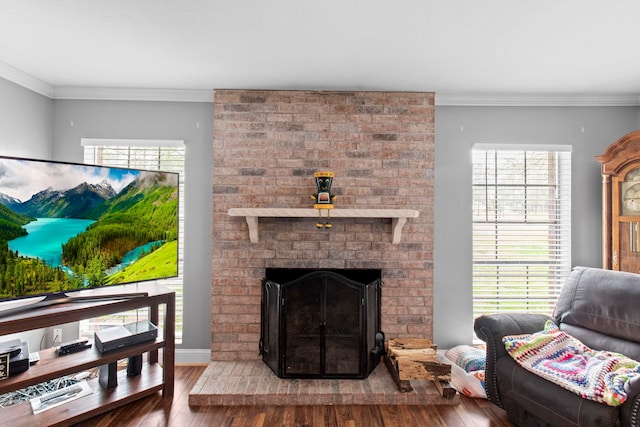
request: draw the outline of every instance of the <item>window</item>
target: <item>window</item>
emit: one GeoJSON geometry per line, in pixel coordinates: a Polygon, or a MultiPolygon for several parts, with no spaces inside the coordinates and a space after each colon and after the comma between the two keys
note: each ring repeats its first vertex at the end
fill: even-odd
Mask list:
{"type": "MultiPolygon", "coordinates": [[[[179,173],[179,224],[178,245],[179,249],[178,260],[178,277],[160,280],[156,283],[164,285],[176,292],[176,341],[180,342],[182,337],[183,289],[184,215],[184,177],[185,149],[183,141],[165,140],[120,140],[98,139],[82,139],[81,143],[84,148],[84,163],[91,164],[164,171],[179,173]]],[[[81,335],[89,334],[103,326],[131,322],[146,318],[146,314],[141,314],[138,310],[113,316],[108,316],[98,319],[90,319],[81,324],[81,335]]]]}
{"type": "Polygon", "coordinates": [[[473,319],[483,314],[514,311],[551,314],[562,285],[571,268],[571,152],[568,146],[500,146],[485,144],[475,144],[473,153],[473,319]]]}

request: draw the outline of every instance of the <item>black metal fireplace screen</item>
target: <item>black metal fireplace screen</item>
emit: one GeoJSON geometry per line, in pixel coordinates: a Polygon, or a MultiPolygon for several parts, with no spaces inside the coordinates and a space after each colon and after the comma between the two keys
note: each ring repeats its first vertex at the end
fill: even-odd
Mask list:
{"type": "Polygon", "coordinates": [[[318,270],[296,269],[268,269],[262,284],[262,299],[260,352],[264,361],[277,376],[285,378],[366,378],[378,364],[383,353],[384,336],[381,330],[381,270],[318,270]]]}

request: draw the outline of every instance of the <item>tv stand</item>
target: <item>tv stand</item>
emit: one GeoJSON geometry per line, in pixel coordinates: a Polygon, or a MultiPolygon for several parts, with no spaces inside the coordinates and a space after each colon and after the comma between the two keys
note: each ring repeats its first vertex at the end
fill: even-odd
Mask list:
{"type": "Polygon", "coordinates": [[[59,304],[74,302],[103,301],[134,298],[139,297],[148,297],[148,292],[114,293],[105,293],[105,289],[111,289],[111,287],[105,288],[96,288],[95,291],[100,290],[100,292],[93,295],[85,293],[90,290],[70,292],[70,294],[62,293],[58,293],[41,296],[36,296],[31,299],[26,298],[17,302],[9,301],[8,304],[15,304],[7,308],[3,308],[0,302],[0,318],[21,312],[59,304]]]}
{"type": "Polygon", "coordinates": [[[162,331],[156,340],[134,345],[102,354],[95,347],[65,356],[58,356],[54,348],[39,351],[40,361],[25,371],[0,381],[0,394],[24,388],[28,386],[102,366],[146,353],[146,361],[142,364],[140,375],[128,376],[126,368],[118,373],[117,386],[107,389],[100,385],[98,378],[88,381],[94,393],[34,415],[28,401],[11,406],[9,410],[2,411],[2,424],[14,427],[40,425],[71,425],[161,391],[165,399],[171,399],[174,390],[175,340],[175,293],[164,286],[149,284],[134,284],[82,291],[81,300],[37,308],[0,318],[0,329],[3,335],[50,327],[79,320],[141,308],[149,307],[149,320],[162,331]],[[160,306],[166,306],[164,322],[158,325],[160,306]],[[104,298],[116,294],[121,298],[104,298]],[[162,361],[158,356],[162,348],[162,361]]]}
{"type": "Polygon", "coordinates": [[[100,295],[88,295],[76,296],[72,294],[68,296],[67,302],[77,302],[104,301],[119,300],[135,298],[141,298],[148,297],[148,292],[132,292],[130,293],[111,293],[100,295]]]}

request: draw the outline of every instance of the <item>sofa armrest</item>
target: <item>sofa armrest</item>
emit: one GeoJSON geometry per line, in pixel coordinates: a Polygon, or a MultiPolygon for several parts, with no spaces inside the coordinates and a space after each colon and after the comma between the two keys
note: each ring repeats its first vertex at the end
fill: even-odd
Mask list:
{"type": "Polygon", "coordinates": [[[620,406],[622,426],[637,426],[640,419],[640,378],[636,377],[631,379],[625,384],[624,389],[627,394],[627,400],[620,406]]]}
{"type": "Polygon", "coordinates": [[[498,359],[502,357],[509,357],[502,342],[503,337],[509,335],[517,335],[534,333],[543,330],[546,321],[554,319],[550,316],[537,314],[519,313],[499,313],[501,314],[484,315],[477,318],[474,323],[474,330],[477,336],[486,343],[485,387],[488,399],[493,403],[502,408],[503,406],[497,380],[495,367],[498,359]]]}
{"type": "Polygon", "coordinates": [[[502,342],[503,337],[509,335],[531,334],[543,330],[546,322],[554,319],[550,316],[538,314],[518,313],[499,313],[501,314],[484,315],[477,318],[474,323],[474,330],[477,336],[488,344],[492,343],[496,345],[499,357],[506,355],[506,351],[502,342]]]}

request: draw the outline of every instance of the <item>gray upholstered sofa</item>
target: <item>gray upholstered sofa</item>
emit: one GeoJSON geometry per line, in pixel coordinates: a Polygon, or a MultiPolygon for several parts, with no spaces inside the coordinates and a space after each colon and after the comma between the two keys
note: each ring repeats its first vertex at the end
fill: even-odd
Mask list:
{"type": "Polygon", "coordinates": [[[627,400],[620,406],[612,406],[585,399],[521,367],[506,351],[502,341],[502,336],[534,333],[542,330],[547,320],[551,319],[565,332],[593,349],[614,351],[640,361],[640,275],[629,273],[575,266],[563,287],[552,316],[528,314],[494,314],[477,318],[474,325],[475,333],[487,344],[487,355],[485,377],[487,394],[490,401],[506,410],[509,420],[519,426],[640,426],[640,382],[637,378],[626,383],[627,400]]]}

